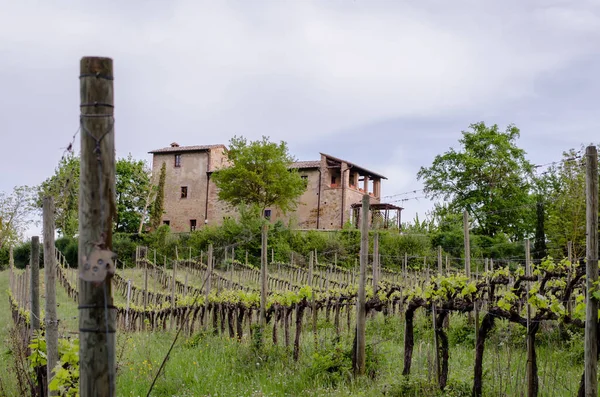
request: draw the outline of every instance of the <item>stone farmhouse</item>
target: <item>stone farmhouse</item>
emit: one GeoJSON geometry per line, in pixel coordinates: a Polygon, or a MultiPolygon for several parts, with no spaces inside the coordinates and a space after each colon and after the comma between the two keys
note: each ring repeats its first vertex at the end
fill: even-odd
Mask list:
{"type": "MultiPolygon", "coordinates": [[[[349,221],[358,226],[362,195],[367,191],[371,197],[371,227],[400,227],[402,208],[389,204],[381,203],[381,182],[385,177],[355,164],[320,152],[320,160],[295,162],[290,167],[297,169],[302,178],[306,180],[307,188],[300,198],[296,212],[283,214],[275,208],[265,210],[265,216],[273,221],[281,220],[299,229],[318,229],[325,230],[340,229],[349,221]]],[[[166,179],[164,195],[164,214],[161,223],[169,225],[174,232],[187,232],[195,230],[205,225],[220,224],[225,217],[235,216],[235,209],[218,199],[218,189],[211,179],[211,173],[228,166],[227,147],[223,144],[191,146],[181,146],[174,142],[168,147],[149,151],[153,156],[152,171],[154,175],[159,175],[162,164],[166,163],[166,179]]]]}

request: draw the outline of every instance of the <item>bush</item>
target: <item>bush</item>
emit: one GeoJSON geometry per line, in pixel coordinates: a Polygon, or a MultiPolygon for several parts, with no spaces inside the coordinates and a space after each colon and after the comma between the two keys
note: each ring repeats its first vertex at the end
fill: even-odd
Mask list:
{"type": "Polygon", "coordinates": [[[71,237],[61,237],[55,241],[55,245],[60,252],[64,255],[67,262],[71,267],[78,267],[78,239],[71,237]]]}
{"type": "Polygon", "coordinates": [[[387,396],[400,397],[400,396],[431,397],[470,397],[472,394],[472,385],[464,381],[451,379],[448,383],[443,391],[439,390],[437,383],[424,380],[426,379],[404,377],[403,376],[399,383],[386,386],[383,393],[387,396]]]}
{"type": "Polygon", "coordinates": [[[333,387],[339,382],[350,378],[352,373],[352,353],[351,349],[346,348],[340,343],[328,349],[315,352],[312,356],[311,366],[309,372],[311,377],[318,377],[333,387]]]}
{"type": "MultiPolygon", "coordinates": [[[[14,259],[16,268],[23,269],[30,264],[31,248],[31,241],[27,241],[21,243],[14,247],[13,252],[14,259]]],[[[40,266],[43,266],[43,246],[44,245],[40,244],[39,260],[40,266]]]]}
{"type": "Polygon", "coordinates": [[[450,327],[448,331],[448,341],[450,346],[462,345],[473,346],[475,342],[475,324],[469,324],[468,320],[466,315],[455,315],[450,318],[450,327]]]}

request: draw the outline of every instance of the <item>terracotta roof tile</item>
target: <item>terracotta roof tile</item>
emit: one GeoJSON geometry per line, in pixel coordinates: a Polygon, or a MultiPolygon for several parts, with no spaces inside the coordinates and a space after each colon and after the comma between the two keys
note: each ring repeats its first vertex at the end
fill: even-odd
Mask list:
{"type": "Polygon", "coordinates": [[[217,144],[213,145],[206,145],[184,146],[175,146],[167,147],[150,151],[151,154],[158,153],[166,153],[185,152],[206,151],[215,148],[224,148],[226,149],[225,145],[221,144],[217,144]]]}
{"type": "Polygon", "coordinates": [[[314,168],[320,168],[321,162],[319,161],[299,161],[292,163],[289,168],[301,169],[314,168]]]}

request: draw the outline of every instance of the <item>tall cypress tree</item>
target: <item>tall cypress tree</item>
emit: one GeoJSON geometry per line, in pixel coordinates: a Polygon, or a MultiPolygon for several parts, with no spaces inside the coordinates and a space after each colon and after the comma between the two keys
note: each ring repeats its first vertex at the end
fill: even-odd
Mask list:
{"type": "Polygon", "coordinates": [[[150,218],[151,229],[156,230],[160,225],[161,220],[164,209],[164,190],[166,179],[166,164],[167,163],[163,162],[160,173],[159,178],[159,182],[157,190],[157,194],[151,210],[150,218]]]}
{"type": "Polygon", "coordinates": [[[537,217],[536,227],[534,247],[534,251],[533,256],[536,261],[540,261],[547,256],[546,238],[545,234],[544,223],[545,212],[544,208],[544,204],[539,197],[536,206],[536,219],[537,217]]]}

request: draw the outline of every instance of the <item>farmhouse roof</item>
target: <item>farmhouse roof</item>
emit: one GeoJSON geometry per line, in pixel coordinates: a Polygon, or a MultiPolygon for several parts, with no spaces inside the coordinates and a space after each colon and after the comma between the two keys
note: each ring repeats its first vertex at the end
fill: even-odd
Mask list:
{"type": "Polygon", "coordinates": [[[222,148],[226,149],[226,146],[222,144],[206,145],[182,146],[174,145],[172,144],[171,146],[150,151],[151,152],[147,152],[151,154],[162,153],[169,153],[192,152],[196,152],[207,151],[211,149],[218,148],[222,148]]]}
{"type": "Polygon", "coordinates": [[[320,167],[321,162],[317,160],[318,161],[299,161],[292,163],[289,167],[289,168],[298,169],[321,168],[320,167]]]}
{"type": "Polygon", "coordinates": [[[352,168],[369,176],[370,177],[375,177],[383,179],[387,179],[386,177],[380,174],[374,172],[362,167],[350,162],[324,153],[319,153],[324,156],[328,159],[334,160],[336,162],[343,162],[345,163],[352,168]]]}

